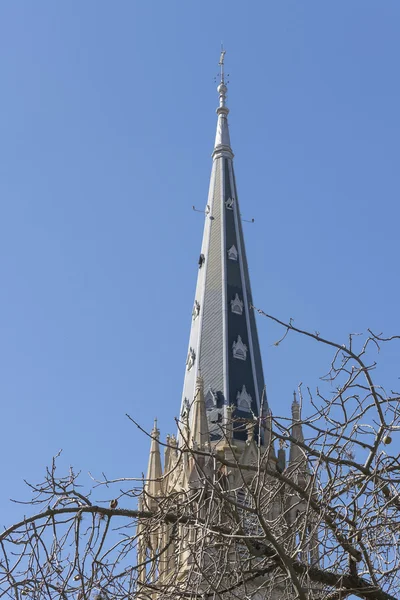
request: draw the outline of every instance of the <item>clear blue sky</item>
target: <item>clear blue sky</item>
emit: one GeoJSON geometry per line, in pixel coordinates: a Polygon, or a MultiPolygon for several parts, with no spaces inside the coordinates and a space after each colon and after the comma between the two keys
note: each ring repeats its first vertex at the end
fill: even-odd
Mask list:
{"type": "MultiPolygon", "coordinates": [[[[0,3],[0,247],[1,481],[0,508],[4,525],[21,514],[21,508],[8,504],[8,497],[26,497],[21,479],[38,481],[54,453],[63,448],[62,464],[115,477],[139,475],[146,468],[148,443],[123,415],[128,411],[148,429],[157,415],[163,435],[175,429],[173,418],[179,410],[203,218],[190,207],[206,205],[218,100],[214,82],[221,39],[227,48],[231,137],[243,216],[257,220],[245,230],[255,303],[265,310],[343,342],[348,332],[367,329],[399,334],[399,191],[400,88],[398,71],[400,11],[399,0],[285,1],[226,2],[138,1],[33,2],[26,0],[0,3]]],[[[293,340],[275,349],[276,329],[261,320],[259,327],[270,404],[275,414],[289,410],[293,390],[300,380],[313,387],[325,369],[327,357],[318,346],[293,340]]],[[[382,353],[381,383],[391,387],[400,375],[398,351],[382,353]]]]}

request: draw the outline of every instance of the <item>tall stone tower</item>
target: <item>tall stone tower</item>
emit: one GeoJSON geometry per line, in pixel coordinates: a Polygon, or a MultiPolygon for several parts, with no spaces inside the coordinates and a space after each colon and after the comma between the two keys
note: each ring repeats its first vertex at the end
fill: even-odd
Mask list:
{"type": "MultiPolygon", "coordinates": [[[[305,488],[309,479],[306,456],[293,440],[303,441],[299,404],[294,400],[292,407],[292,439],[288,463],[283,445],[276,454],[271,436],[271,417],[265,394],[264,378],[250,283],[228,125],[227,88],[224,72],[225,51],[221,52],[220,62],[219,105],[210,184],[205,216],[203,239],[198,262],[197,279],[177,436],[166,436],[164,466],[161,460],[159,434],[156,423],[153,430],[147,477],[140,505],[143,510],[158,511],[161,505],[172,513],[184,510],[189,523],[161,523],[147,531],[145,522],[139,524],[138,562],[142,565],[139,580],[153,597],[179,596],[180,591],[191,598],[213,588],[216,596],[232,597],[221,589],[233,589],[242,597],[245,591],[240,589],[241,573],[248,570],[250,551],[247,542],[218,540],[201,530],[197,523],[234,523],[241,535],[263,536],[260,519],[244,509],[257,509],[277,537],[294,549],[300,531],[304,530],[301,516],[307,509],[301,499],[287,492],[281,481],[274,479],[273,474],[284,472],[305,488]],[[219,567],[225,571],[216,588],[214,579],[219,567]]],[[[247,587],[246,595],[274,600],[282,597],[284,579],[277,576],[272,580],[255,578],[247,587]]],[[[317,560],[317,539],[309,525],[310,549],[306,560],[317,560]]],[[[285,597],[294,598],[289,590],[285,597]]]]}

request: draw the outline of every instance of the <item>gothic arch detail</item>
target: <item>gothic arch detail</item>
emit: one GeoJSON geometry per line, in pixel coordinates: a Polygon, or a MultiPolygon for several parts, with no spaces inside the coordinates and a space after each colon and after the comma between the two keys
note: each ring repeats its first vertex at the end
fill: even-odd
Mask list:
{"type": "Polygon", "coordinates": [[[251,395],[247,392],[245,385],[243,385],[242,390],[238,392],[236,397],[237,403],[237,408],[242,411],[245,412],[251,412],[251,405],[252,399],[251,395]]]}
{"type": "Polygon", "coordinates": [[[236,292],[235,298],[230,302],[231,306],[231,311],[236,314],[241,315],[243,314],[243,308],[244,304],[242,300],[239,297],[237,293],[236,292]]]}
{"type": "Polygon", "coordinates": [[[207,393],[205,397],[205,402],[206,408],[207,410],[211,410],[217,407],[217,397],[215,393],[210,389],[207,393]]]}
{"type": "Polygon", "coordinates": [[[248,348],[246,344],[244,344],[240,335],[238,335],[237,341],[234,341],[232,347],[233,353],[233,357],[238,359],[241,360],[246,360],[247,356],[248,348]]]}

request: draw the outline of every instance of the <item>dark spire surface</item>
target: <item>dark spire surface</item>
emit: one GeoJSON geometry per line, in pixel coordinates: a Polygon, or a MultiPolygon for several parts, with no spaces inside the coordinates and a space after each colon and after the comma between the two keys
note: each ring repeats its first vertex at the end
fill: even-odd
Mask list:
{"type": "MultiPolygon", "coordinates": [[[[235,406],[234,419],[260,417],[260,410],[266,414],[267,408],[264,390],[264,378],[254,312],[251,308],[252,297],[233,162],[228,123],[229,110],[226,105],[227,88],[224,75],[224,65],[225,51],[221,51],[221,80],[218,86],[219,100],[217,127],[209,192],[205,215],[204,233],[198,264],[198,273],[184,383],[181,415],[189,412],[192,420],[194,411],[190,409],[194,401],[197,376],[201,374],[204,386],[204,394],[211,440],[217,440],[222,436],[221,429],[227,418],[227,406],[235,406]]],[[[245,428],[238,427],[234,433],[234,438],[246,440],[245,428]]]]}

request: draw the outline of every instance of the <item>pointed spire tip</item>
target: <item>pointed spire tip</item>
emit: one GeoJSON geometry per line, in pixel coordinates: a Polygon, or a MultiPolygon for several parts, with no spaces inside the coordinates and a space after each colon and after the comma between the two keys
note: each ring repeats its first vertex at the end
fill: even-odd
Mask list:
{"type": "Polygon", "coordinates": [[[218,115],[217,129],[213,154],[213,158],[216,158],[222,155],[225,155],[233,159],[233,154],[230,145],[230,138],[227,117],[229,113],[229,109],[226,105],[227,88],[225,79],[224,64],[226,51],[222,48],[219,61],[220,71],[220,82],[217,88],[219,96],[219,105],[216,111],[218,115]]]}
{"type": "Polygon", "coordinates": [[[226,107],[226,98],[227,88],[225,80],[224,63],[226,51],[222,46],[219,63],[220,69],[220,82],[217,88],[219,95],[219,100],[220,102],[218,111],[222,112],[229,111],[226,107]],[[223,111],[220,110],[223,109],[223,111]]]}
{"type": "Polygon", "coordinates": [[[295,390],[293,393],[293,400],[291,408],[292,408],[292,416],[294,420],[299,420],[300,418],[300,405],[298,399],[297,401],[297,396],[295,390]]]}

